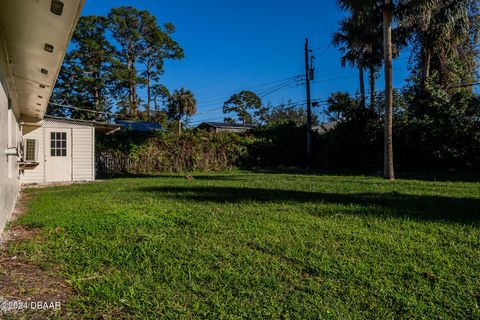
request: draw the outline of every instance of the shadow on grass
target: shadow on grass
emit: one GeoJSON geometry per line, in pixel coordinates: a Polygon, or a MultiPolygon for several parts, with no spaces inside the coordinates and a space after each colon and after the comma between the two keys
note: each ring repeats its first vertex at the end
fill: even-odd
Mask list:
{"type": "Polygon", "coordinates": [[[217,174],[205,175],[196,175],[195,173],[191,174],[185,173],[160,174],[151,173],[153,174],[143,173],[127,173],[121,174],[114,175],[107,177],[102,178],[107,179],[113,180],[111,179],[126,178],[151,178],[174,179],[187,179],[187,175],[193,177],[193,180],[202,180],[223,181],[234,181],[243,180],[239,176],[233,175],[225,175],[227,174],[221,175],[217,174]]]}
{"type": "MultiPolygon", "coordinates": [[[[439,182],[480,182],[480,169],[474,169],[467,170],[463,169],[443,169],[439,168],[429,172],[422,171],[402,172],[397,172],[397,178],[407,180],[413,180],[439,182]]],[[[361,176],[383,178],[383,171],[379,171],[374,168],[342,169],[323,170],[319,169],[313,169],[309,170],[299,167],[285,167],[287,168],[263,169],[252,170],[252,172],[275,174],[286,174],[305,175],[312,176],[316,175],[327,176],[342,176],[346,177],[353,176],[361,176]]]]}
{"type": "MultiPolygon", "coordinates": [[[[175,198],[182,200],[201,202],[232,203],[254,202],[261,203],[322,203],[342,205],[358,205],[372,209],[370,213],[376,215],[406,217],[430,221],[445,221],[478,224],[480,220],[480,199],[472,198],[457,198],[440,196],[420,195],[406,195],[395,192],[385,193],[366,193],[344,194],[281,190],[254,188],[216,187],[144,187],[136,190],[156,194],[160,197],[175,198]]],[[[358,210],[359,213],[366,210],[358,210]]]]}
{"type": "Polygon", "coordinates": [[[450,172],[445,172],[421,173],[407,173],[399,174],[398,176],[400,179],[409,180],[430,181],[435,182],[480,182],[480,174],[478,171],[464,172],[450,172]]]}

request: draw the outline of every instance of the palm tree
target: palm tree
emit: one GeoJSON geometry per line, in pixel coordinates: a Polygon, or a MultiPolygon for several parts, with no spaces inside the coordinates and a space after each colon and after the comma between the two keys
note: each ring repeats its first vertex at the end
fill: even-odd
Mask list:
{"type": "Polygon", "coordinates": [[[357,67],[359,74],[359,81],[361,106],[365,108],[366,95],[365,95],[364,72],[364,67],[366,56],[366,51],[365,44],[361,36],[362,30],[361,31],[362,26],[358,19],[350,17],[344,19],[340,24],[339,30],[333,34],[332,40],[332,44],[337,47],[344,54],[341,58],[341,64],[343,68],[348,64],[352,67],[357,67]]]}
{"type": "Polygon", "coordinates": [[[332,36],[332,44],[340,48],[344,55],[341,59],[342,67],[348,63],[352,66],[356,66],[359,68],[360,86],[360,91],[362,106],[365,106],[365,88],[363,76],[364,70],[367,69],[369,73],[370,106],[373,111],[375,104],[376,80],[379,68],[382,66],[382,55],[383,49],[382,36],[383,24],[381,11],[377,10],[355,9],[359,12],[352,13],[351,17],[345,18],[340,24],[340,29],[332,36]]]}
{"type": "MultiPolygon", "coordinates": [[[[449,64],[454,56],[463,62],[459,65],[469,67],[467,62],[469,59],[468,54],[463,54],[462,50],[472,28],[472,22],[469,15],[470,10],[476,7],[477,0],[453,0],[449,1],[429,0],[403,0],[401,8],[401,23],[411,31],[413,41],[419,49],[418,54],[419,69],[421,73],[422,86],[425,87],[426,82],[432,73],[432,69],[436,70],[445,84],[448,84],[448,74],[451,67],[449,64]]],[[[472,70],[468,70],[468,74],[473,74],[472,70]]]]}
{"type": "Polygon", "coordinates": [[[393,61],[392,36],[392,27],[393,5],[392,0],[383,0],[382,12],[383,16],[384,49],[383,47],[384,54],[385,92],[385,99],[386,103],[385,110],[384,147],[384,177],[391,180],[395,180],[393,157],[393,75],[392,71],[393,61]]]}
{"type": "Polygon", "coordinates": [[[191,116],[197,112],[197,104],[195,99],[193,93],[189,90],[183,88],[179,90],[175,90],[173,94],[169,97],[168,102],[168,112],[171,118],[177,119],[178,127],[178,134],[181,134],[182,128],[182,118],[191,116]]]}
{"type": "Polygon", "coordinates": [[[393,56],[392,29],[392,21],[394,10],[394,5],[393,0],[367,0],[363,1],[353,0],[336,0],[339,7],[350,12],[351,16],[356,18],[368,16],[372,12],[374,16],[379,9],[382,14],[383,20],[383,47],[385,74],[385,95],[386,99],[385,112],[385,130],[384,167],[384,176],[390,180],[394,180],[393,149],[393,87],[392,82],[393,78],[392,74],[393,56]]]}

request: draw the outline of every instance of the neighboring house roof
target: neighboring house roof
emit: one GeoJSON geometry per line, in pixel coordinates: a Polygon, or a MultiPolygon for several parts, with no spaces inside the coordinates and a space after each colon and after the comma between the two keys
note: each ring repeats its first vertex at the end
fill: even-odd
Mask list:
{"type": "Polygon", "coordinates": [[[103,133],[110,134],[118,130],[122,127],[118,124],[113,124],[104,122],[89,120],[72,119],[60,117],[52,116],[45,116],[44,119],[45,122],[57,122],[74,125],[79,125],[95,127],[96,131],[103,133]]]}
{"type": "Polygon", "coordinates": [[[0,49],[5,51],[9,61],[8,70],[14,84],[14,91],[11,98],[17,100],[18,107],[14,105],[15,112],[22,116],[22,121],[37,122],[42,120],[45,114],[49,100],[64,58],[68,45],[73,33],[85,0],[53,1],[9,0],[0,0],[0,36],[4,41],[4,48],[0,49]]]}
{"type": "Polygon", "coordinates": [[[336,120],[337,121],[334,121],[322,124],[317,126],[313,126],[312,129],[314,131],[320,134],[324,134],[332,130],[338,125],[340,121],[336,120]]]}
{"type": "Polygon", "coordinates": [[[197,127],[211,127],[221,129],[247,129],[245,130],[253,129],[257,128],[257,125],[251,124],[233,124],[229,123],[213,122],[203,122],[197,127]]]}
{"type": "Polygon", "coordinates": [[[163,128],[160,124],[152,122],[130,121],[132,120],[117,120],[116,123],[120,125],[124,128],[128,130],[131,130],[141,132],[146,132],[159,131],[163,129],[163,128]]]}

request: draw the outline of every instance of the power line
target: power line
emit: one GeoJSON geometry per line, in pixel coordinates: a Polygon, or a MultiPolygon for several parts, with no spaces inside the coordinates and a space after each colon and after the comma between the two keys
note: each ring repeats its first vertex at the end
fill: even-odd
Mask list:
{"type": "MultiPolygon", "coordinates": [[[[228,81],[242,76],[250,73],[256,71],[270,67],[275,65],[278,63],[273,63],[259,67],[253,68],[243,72],[239,73],[236,74],[226,78],[221,79],[217,81],[211,82],[207,84],[197,88],[193,88],[192,90],[198,90],[210,87],[216,84],[228,81]]],[[[287,58],[287,60],[290,60],[299,56],[299,53],[295,55],[287,58]]]]}
{"type": "Polygon", "coordinates": [[[119,113],[115,113],[104,111],[99,111],[95,110],[87,109],[76,107],[69,105],[62,104],[53,102],[49,102],[49,104],[55,106],[64,108],[71,109],[79,111],[90,112],[100,114],[111,115],[115,116],[121,114],[119,113]]]}
{"type": "MultiPolygon", "coordinates": [[[[289,87],[294,85],[299,87],[300,83],[298,82],[302,81],[302,76],[296,76],[285,79],[275,81],[265,84],[257,86],[257,87],[266,85],[272,83],[277,83],[282,80],[284,82],[265,88],[257,94],[262,98],[272,93],[289,87]]],[[[218,103],[226,102],[222,99],[215,99],[209,101],[207,106],[203,105],[202,107],[207,107],[214,106],[218,103]]],[[[223,105],[222,107],[217,107],[213,109],[202,112],[197,115],[213,112],[218,110],[223,109],[223,105]]],[[[248,89],[250,88],[245,88],[248,89]]]]}
{"type": "Polygon", "coordinates": [[[297,80],[294,82],[288,82],[278,85],[275,87],[267,89],[260,93],[259,94],[260,97],[262,98],[267,96],[273,93],[286,88],[291,88],[299,86],[303,84],[301,81],[303,80],[297,80]]]}
{"type": "Polygon", "coordinates": [[[268,86],[276,85],[281,82],[285,82],[291,80],[295,80],[300,79],[301,76],[293,76],[295,77],[291,77],[274,81],[269,82],[253,86],[241,88],[242,89],[224,91],[223,93],[219,93],[212,95],[206,97],[208,97],[212,99],[203,100],[202,103],[222,103],[226,100],[226,96],[230,95],[234,93],[239,90],[251,90],[255,91],[255,89],[260,88],[265,87],[268,86]]]}
{"type": "MultiPolygon", "coordinates": [[[[296,47],[301,40],[297,39],[267,51],[262,54],[264,56],[273,53],[277,52],[287,47],[296,47]]],[[[183,85],[187,87],[193,84],[198,83],[207,79],[212,78],[218,75],[226,73],[234,69],[238,65],[236,65],[221,71],[217,72],[213,74],[183,85]]],[[[315,33],[309,36],[312,38],[327,34],[331,35],[336,29],[315,33]]],[[[256,65],[256,69],[262,69],[276,64],[274,63],[273,64],[269,64],[257,66],[256,65]]],[[[257,58],[253,58],[249,60],[246,62],[248,63],[256,62],[257,58]]],[[[297,54],[286,59],[292,59],[303,54],[297,54]]],[[[222,81],[227,81],[225,80],[219,80],[222,81]]],[[[255,71],[255,69],[252,70],[255,71]]],[[[242,75],[244,74],[239,74],[242,75]]],[[[201,88],[196,88],[199,89],[201,88]]]]}
{"type": "MultiPolygon", "coordinates": [[[[193,125],[198,124],[203,122],[214,121],[220,121],[227,116],[229,115],[225,114],[224,115],[213,118],[197,120],[191,121],[190,124],[193,125]]],[[[292,103],[284,104],[289,107],[295,107],[293,108],[303,107],[305,106],[305,102],[304,101],[300,101],[292,103]],[[300,103],[304,102],[303,103],[303,104],[300,103]]],[[[278,107],[274,107],[274,109],[279,107],[277,106],[278,107]]],[[[191,119],[193,117],[192,115],[191,119]]]]}
{"type": "MultiPolygon", "coordinates": [[[[242,90],[249,90],[253,91],[256,89],[268,86],[275,85],[281,82],[291,81],[295,80],[300,79],[304,76],[301,75],[296,75],[298,76],[294,76],[283,79],[278,80],[265,83],[257,85],[242,88],[244,89],[242,90]]],[[[229,94],[235,91],[236,90],[231,90],[227,91],[224,91],[224,93],[221,93],[210,96],[206,96],[211,98],[216,97],[223,97],[226,95],[224,94],[229,94]]],[[[211,99],[206,101],[206,102],[211,101],[218,101],[218,99],[211,99]]]]}

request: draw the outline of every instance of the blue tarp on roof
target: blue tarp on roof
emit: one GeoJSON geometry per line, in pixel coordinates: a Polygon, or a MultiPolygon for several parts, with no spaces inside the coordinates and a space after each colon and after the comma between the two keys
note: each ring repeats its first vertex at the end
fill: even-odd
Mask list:
{"type": "Polygon", "coordinates": [[[116,123],[121,125],[124,129],[142,132],[161,131],[163,128],[160,124],[152,122],[142,122],[138,121],[122,120],[117,120],[116,123]]]}

